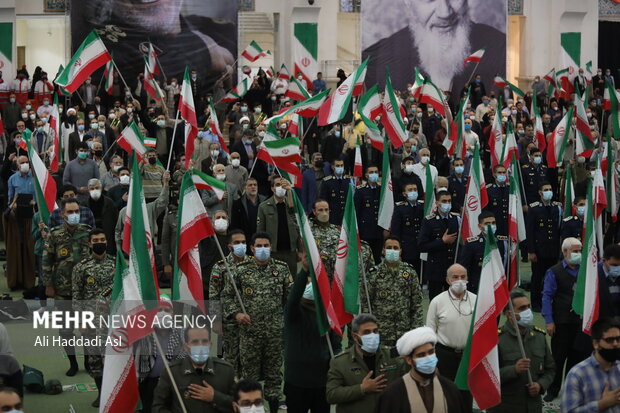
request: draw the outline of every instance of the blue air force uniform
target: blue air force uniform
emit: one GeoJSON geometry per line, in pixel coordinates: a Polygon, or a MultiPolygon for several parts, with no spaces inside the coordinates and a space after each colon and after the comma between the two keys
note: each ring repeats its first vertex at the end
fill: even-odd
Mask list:
{"type": "Polygon", "coordinates": [[[408,201],[402,201],[396,203],[391,223],[391,235],[398,237],[401,241],[402,260],[412,265],[418,274],[420,274],[420,251],[418,247],[418,237],[424,216],[424,205],[423,201],[417,201],[412,203],[408,201]]]}
{"type": "Polygon", "coordinates": [[[370,245],[376,265],[381,261],[381,253],[383,245],[383,229],[378,226],[378,214],[380,202],[381,186],[379,185],[372,186],[368,184],[364,184],[357,187],[354,196],[354,201],[356,210],[359,234],[360,238],[365,241],[370,245]]]}

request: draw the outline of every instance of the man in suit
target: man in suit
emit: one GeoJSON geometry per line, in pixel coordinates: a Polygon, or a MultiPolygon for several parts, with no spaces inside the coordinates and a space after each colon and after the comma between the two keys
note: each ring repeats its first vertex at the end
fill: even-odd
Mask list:
{"type": "Polygon", "coordinates": [[[232,205],[231,222],[231,229],[241,229],[246,235],[246,239],[251,239],[256,231],[258,210],[259,205],[265,201],[266,197],[258,193],[258,184],[256,178],[250,177],[246,182],[245,189],[245,193],[238,199],[234,201],[232,205]]]}
{"type": "Polygon", "coordinates": [[[214,176],[213,168],[216,164],[220,164],[225,166],[228,165],[228,160],[226,156],[221,156],[220,145],[216,143],[211,143],[210,146],[209,156],[202,160],[200,165],[201,167],[201,171],[211,176],[214,176]]]}
{"type": "Polygon", "coordinates": [[[77,151],[79,144],[83,142],[85,138],[85,127],[83,118],[76,121],[76,130],[70,134],[68,139],[69,147],[68,151],[69,153],[69,161],[75,159],[77,155],[77,151]]]}

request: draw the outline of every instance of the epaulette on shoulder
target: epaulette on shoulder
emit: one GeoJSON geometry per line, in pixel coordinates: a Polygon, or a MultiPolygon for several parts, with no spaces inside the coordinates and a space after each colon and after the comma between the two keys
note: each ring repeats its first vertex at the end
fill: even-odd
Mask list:
{"type": "Polygon", "coordinates": [[[238,268],[239,267],[244,266],[254,262],[253,260],[245,260],[247,261],[238,262],[240,263],[236,264],[238,268]]]}
{"type": "Polygon", "coordinates": [[[498,335],[503,333],[503,330],[502,329],[498,329],[498,335]]]}
{"type": "Polygon", "coordinates": [[[233,368],[232,364],[231,364],[227,361],[219,358],[217,357],[213,357],[213,359],[212,359],[215,364],[219,364],[223,365],[228,366],[231,368],[233,368]]]}
{"type": "Polygon", "coordinates": [[[286,266],[288,266],[287,262],[277,259],[274,258],[273,261],[278,264],[286,266]]]}
{"type": "Polygon", "coordinates": [[[535,207],[540,205],[540,202],[532,202],[534,203],[530,203],[529,206],[530,207],[535,207]]]}
{"type": "Polygon", "coordinates": [[[456,217],[460,216],[460,214],[456,212],[451,212],[449,213],[453,216],[458,216],[456,217]]]}
{"type": "Polygon", "coordinates": [[[496,237],[497,239],[502,241],[506,241],[508,240],[508,236],[501,235],[497,235],[496,237]]]}
{"type": "Polygon", "coordinates": [[[324,182],[329,180],[333,179],[333,176],[331,175],[328,176],[323,179],[324,182]]]}
{"type": "Polygon", "coordinates": [[[361,189],[367,186],[365,185],[367,184],[362,184],[357,186],[356,185],[356,189],[361,189]]]}
{"type": "Polygon", "coordinates": [[[404,201],[400,201],[396,203],[397,206],[401,206],[406,205],[406,202],[404,201]]]}
{"type": "Polygon", "coordinates": [[[479,240],[479,237],[477,236],[473,236],[475,237],[471,237],[467,238],[467,242],[469,243],[471,242],[475,242],[479,240]]]}
{"type": "Polygon", "coordinates": [[[83,259],[79,262],[81,263],[84,263],[90,260],[90,257],[88,257],[83,259]]]}
{"type": "Polygon", "coordinates": [[[417,200],[417,203],[420,204],[424,204],[425,201],[423,199],[421,200],[417,200]]]}
{"type": "Polygon", "coordinates": [[[557,206],[563,207],[562,206],[564,205],[560,202],[554,202],[553,204],[557,206]]]}
{"type": "Polygon", "coordinates": [[[62,225],[60,225],[52,228],[51,227],[50,233],[53,233],[59,231],[65,227],[62,225]]]}
{"type": "Polygon", "coordinates": [[[217,261],[216,264],[216,265],[218,264],[222,264],[225,262],[223,261],[225,260],[221,259],[217,261]]]}
{"type": "Polygon", "coordinates": [[[524,164],[523,164],[520,166],[524,169],[529,168],[530,166],[530,164],[528,163],[524,164]]]}
{"type": "Polygon", "coordinates": [[[538,332],[544,335],[546,335],[546,331],[540,328],[540,327],[535,326],[534,325],[533,330],[538,332]]]}
{"type": "Polygon", "coordinates": [[[426,217],[424,218],[429,220],[435,218],[436,214],[432,213],[432,214],[425,216],[426,217]]]}
{"type": "Polygon", "coordinates": [[[576,218],[574,216],[570,216],[565,218],[564,217],[563,221],[566,222],[570,221],[576,218]]]}
{"type": "Polygon", "coordinates": [[[488,183],[486,186],[487,190],[489,188],[491,188],[496,184],[492,183],[488,183]]]}
{"type": "Polygon", "coordinates": [[[340,358],[347,354],[347,352],[342,352],[334,356],[334,358],[340,358]]]}

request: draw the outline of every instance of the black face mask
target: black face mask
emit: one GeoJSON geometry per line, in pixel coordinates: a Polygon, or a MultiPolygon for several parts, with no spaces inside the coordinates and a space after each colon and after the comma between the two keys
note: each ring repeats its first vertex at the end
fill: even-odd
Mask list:
{"type": "Polygon", "coordinates": [[[150,157],[152,158],[149,158],[148,162],[150,163],[148,164],[155,165],[157,161],[157,158],[154,157],[150,157]]]}
{"type": "Polygon", "coordinates": [[[606,348],[599,348],[597,351],[602,358],[611,363],[616,362],[614,361],[620,360],[620,348],[604,349],[606,348]]]}
{"type": "Polygon", "coordinates": [[[103,150],[95,150],[94,153],[95,156],[100,157],[103,155],[103,150]]]}
{"type": "Polygon", "coordinates": [[[320,161],[316,161],[314,162],[314,166],[317,168],[323,168],[324,164],[324,163],[321,159],[320,161]]]}
{"type": "Polygon", "coordinates": [[[414,134],[417,134],[419,132],[419,128],[413,128],[412,130],[414,134]]]}
{"type": "Polygon", "coordinates": [[[102,255],[107,249],[107,243],[94,243],[92,247],[93,252],[98,255],[102,255]]]}

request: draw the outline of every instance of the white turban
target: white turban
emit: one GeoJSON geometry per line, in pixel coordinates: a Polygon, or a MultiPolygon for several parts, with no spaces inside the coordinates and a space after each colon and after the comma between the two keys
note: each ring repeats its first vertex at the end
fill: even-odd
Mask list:
{"type": "Polygon", "coordinates": [[[416,348],[422,345],[429,343],[436,344],[437,340],[437,337],[434,331],[429,327],[424,326],[409,331],[401,336],[396,343],[397,350],[400,356],[410,356],[416,348]]]}
{"type": "Polygon", "coordinates": [[[249,122],[250,121],[249,117],[245,116],[242,116],[239,121],[240,124],[244,122],[245,121],[249,122]]]}

